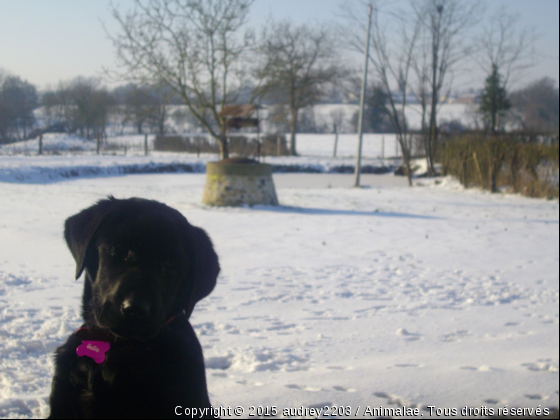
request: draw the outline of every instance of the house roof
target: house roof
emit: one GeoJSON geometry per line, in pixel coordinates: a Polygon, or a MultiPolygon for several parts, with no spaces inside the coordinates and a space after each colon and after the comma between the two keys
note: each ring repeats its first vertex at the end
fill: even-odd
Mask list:
{"type": "Polygon", "coordinates": [[[257,105],[246,104],[248,105],[228,105],[224,107],[220,113],[220,117],[225,117],[226,119],[239,118],[250,118],[257,109],[257,105]]]}

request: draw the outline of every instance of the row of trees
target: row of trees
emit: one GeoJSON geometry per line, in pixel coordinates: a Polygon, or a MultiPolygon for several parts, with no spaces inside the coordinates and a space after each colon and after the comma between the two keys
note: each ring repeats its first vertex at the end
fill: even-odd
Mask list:
{"type": "Polygon", "coordinates": [[[140,135],[148,128],[161,134],[165,132],[165,123],[168,117],[168,107],[173,101],[177,102],[172,93],[169,89],[134,85],[130,84],[118,87],[110,91],[103,87],[98,79],[77,78],[67,83],[60,83],[57,89],[43,93],[42,102],[47,127],[59,127],[68,132],[77,133],[86,138],[101,138],[105,136],[105,129],[109,123],[123,131],[126,125],[133,125],[140,135]]]}
{"type": "MultiPolygon", "coordinates": [[[[108,91],[97,79],[77,78],[69,82],[60,83],[57,88],[38,95],[34,86],[11,75],[0,86],[1,128],[0,141],[15,141],[39,134],[33,110],[42,106],[41,128],[76,133],[89,138],[104,137],[108,123],[114,132],[122,134],[132,126],[138,134],[149,132],[161,135],[177,130],[181,132],[184,127],[197,131],[202,128],[197,119],[188,111],[179,98],[167,89],[129,84],[108,91]]],[[[502,87],[498,96],[507,106],[508,112],[502,107],[497,118],[500,128],[506,125],[536,132],[558,132],[558,89],[552,79],[542,79],[505,96],[502,87]]],[[[358,131],[358,111],[351,115],[340,109],[331,112],[327,119],[316,120],[313,109],[309,106],[298,113],[297,131],[311,133],[332,133],[335,124],[341,130],[358,131]]],[[[364,133],[394,133],[388,108],[388,95],[380,84],[372,83],[368,89],[364,133]]],[[[268,105],[267,126],[276,133],[287,133],[293,129],[289,109],[281,104],[268,105]]],[[[340,97],[347,93],[334,90],[323,101],[336,100],[340,103],[340,97]]],[[[442,127],[447,131],[466,129],[458,123],[448,122],[442,127]]],[[[243,101],[249,101],[256,87],[251,85],[241,97],[243,101]]],[[[491,90],[493,81],[502,79],[491,76],[489,80],[491,90]]],[[[484,99],[480,107],[487,106],[484,99]]]]}
{"type": "Polygon", "coordinates": [[[458,0],[431,0],[413,1],[405,11],[385,7],[375,0],[346,2],[343,6],[346,23],[335,33],[326,27],[296,26],[288,22],[268,22],[259,35],[247,31],[244,37],[240,34],[253,0],[136,0],[134,10],[124,14],[115,8],[113,13],[122,30],[111,35],[122,72],[114,75],[120,79],[143,83],[163,83],[183,100],[191,112],[219,143],[222,156],[228,156],[225,121],[220,117],[220,109],[226,104],[237,102],[240,92],[251,79],[258,83],[251,99],[272,101],[283,105],[287,110],[291,136],[291,153],[296,154],[296,134],[301,110],[321,99],[331,85],[338,84],[340,89],[353,89],[351,80],[357,69],[345,65],[344,53],[350,51],[363,54],[367,7],[373,8],[373,28],[370,41],[372,47],[369,59],[376,84],[377,108],[371,107],[372,118],[381,121],[386,118],[397,135],[405,158],[410,155],[411,138],[404,115],[409,95],[414,94],[422,105],[422,134],[431,172],[435,172],[435,158],[440,145],[438,117],[441,98],[450,92],[457,74],[466,67],[466,58],[473,59],[494,79],[497,89],[486,89],[482,111],[487,118],[489,131],[498,131],[500,115],[509,105],[502,96],[511,79],[533,63],[531,53],[535,38],[530,31],[519,28],[518,19],[502,9],[475,37],[473,29],[482,21],[484,10],[481,2],[466,2],[458,0]],[[396,90],[401,94],[396,98],[391,92],[396,90]]]}
{"type": "MultiPolygon", "coordinates": [[[[473,30],[483,18],[482,3],[457,0],[414,0],[404,12],[373,0],[346,2],[343,7],[344,22],[336,31],[330,26],[295,25],[289,22],[268,22],[260,33],[243,30],[253,0],[135,0],[135,8],[123,14],[116,6],[112,13],[120,29],[115,33],[108,33],[113,42],[118,58],[118,71],[107,71],[108,76],[128,85],[109,92],[93,80],[78,79],[44,95],[43,102],[51,124],[61,123],[68,130],[92,137],[101,135],[109,117],[119,125],[134,124],[140,134],[146,126],[163,133],[170,104],[181,104],[189,110],[171,115],[178,120],[195,121],[217,140],[223,157],[228,156],[225,119],[219,114],[224,105],[248,102],[274,104],[274,118],[286,122],[290,133],[290,151],[297,154],[296,134],[301,123],[302,111],[334,91],[358,95],[360,83],[356,76],[361,70],[349,65],[348,53],[364,53],[364,37],[367,20],[366,8],[372,6],[373,14],[369,59],[374,82],[368,90],[366,120],[372,130],[396,132],[405,160],[410,156],[412,136],[405,117],[407,98],[413,95],[421,105],[422,137],[431,173],[435,172],[435,159],[440,148],[440,100],[450,92],[458,74],[475,61],[488,75],[481,108],[488,132],[497,132],[505,126],[506,112],[514,102],[524,103],[525,113],[529,115],[532,102],[522,93],[516,98],[506,95],[512,80],[533,63],[532,49],[535,39],[531,32],[520,28],[517,18],[502,10],[475,36],[473,30]]],[[[341,115],[333,115],[333,122],[340,120],[341,115]]]]}

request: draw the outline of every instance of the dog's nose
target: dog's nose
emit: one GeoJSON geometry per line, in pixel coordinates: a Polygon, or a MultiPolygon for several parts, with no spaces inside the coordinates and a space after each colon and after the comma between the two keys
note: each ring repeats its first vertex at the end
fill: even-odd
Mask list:
{"type": "Polygon", "coordinates": [[[128,298],[124,300],[121,308],[122,312],[127,318],[139,320],[147,319],[150,316],[151,308],[150,304],[146,301],[142,299],[134,298],[128,298]]]}

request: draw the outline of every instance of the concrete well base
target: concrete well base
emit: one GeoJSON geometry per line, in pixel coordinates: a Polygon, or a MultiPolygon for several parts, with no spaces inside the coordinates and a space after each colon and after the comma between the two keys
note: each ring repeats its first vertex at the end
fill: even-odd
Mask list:
{"type": "Polygon", "coordinates": [[[267,205],[278,205],[278,200],[272,176],[272,165],[261,164],[253,160],[240,158],[233,158],[207,164],[207,175],[203,198],[203,203],[207,205],[222,206],[237,206],[262,204],[267,205]]]}

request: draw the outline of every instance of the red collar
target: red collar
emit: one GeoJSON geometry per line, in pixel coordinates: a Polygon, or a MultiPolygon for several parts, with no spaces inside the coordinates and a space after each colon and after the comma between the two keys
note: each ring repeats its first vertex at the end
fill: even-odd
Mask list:
{"type": "MultiPolygon", "coordinates": [[[[103,341],[112,343],[116,343],[118,339],[114,334],[107,330],[91,328],[92,327],[82,327],[75,331],[73,335],[82,340],[103,341]]],[[[176,319],[177,315],[174,315],[165,322],[164,326],[168,325],[176,319]]]]}

